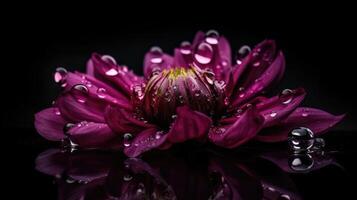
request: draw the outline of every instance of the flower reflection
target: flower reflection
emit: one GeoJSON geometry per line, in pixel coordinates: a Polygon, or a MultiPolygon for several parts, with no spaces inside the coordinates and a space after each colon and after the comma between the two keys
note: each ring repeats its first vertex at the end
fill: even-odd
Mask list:
{"type": "Polygon", "coordinates": [[[196,152],[185,153],[174,151],[157,152],[145,155],[142,159],[136,158],[127,158],[114,153],[91,151],[81,151],[72,153],[64,152],[59,149],[49,149],[38,156],[36,160],[36,170],[54,177],[59,189],[58,199],[171,199],[208,199],[212,200],[235,199],[302,199],[288,173],[305,172],[310,172],[335,163],[331,155],[321,152],[316,152],[312,154],[305,154],[308,158],[310,165],[305,169],[291,166],[291,162],[297,162],[294,158],[302,161],[306,158],[296,158],[297,155],[279,151],[261,154],[257,153],[253,156],[246,157],[244,153],[236,152],[234,156],[211,150],[196,152]]]}

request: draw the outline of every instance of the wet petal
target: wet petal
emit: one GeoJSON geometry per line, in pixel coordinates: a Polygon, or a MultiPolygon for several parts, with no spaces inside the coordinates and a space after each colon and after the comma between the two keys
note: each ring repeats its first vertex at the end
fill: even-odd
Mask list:
{"type": "Polygon", "coordinates": [[[249,84],[243,84],[247,86],[246,87],[239,85],[239,87],[244,88],[234,93],[232,104],[232,108],[237,108],[235,107],[239,105],[258,95],[263,91],[271,87],[272,83],[276,82],[277,77],[281,75],[281,69],[284,68],[285,64],[285,59],[281,51],[278,55],[275,59],[264,72],[265,73],[259,73],[259,76],[255,76],[254,75],[255,79],[253,82],[249,82],[249,84]]]}
{"type": "Polygon", "coordinates": [[[262,127],[264,120],[264,118],[258,114],[254,107],[250,107],[242,115],[238,116],[233,116],[230,120],[224,119],[227,124],[223,124],[219,126],[212,128],[209,133],[209,139],[215,144],[227,148],[233,148],[238,146],[248,141],[253,138],[262,127]]]}
{"type": "Polygon", "coordinates": [[[82,122],[77,124],[73,127],[74,128],[69,129],[67,133],[72,141],[77,144],[81,147],[86,148],[109,148],[108,143],[114,144],[116,140],[118,145],[122,144],[121,143],[121,141],[119,137],[109,128],[107,124],[103,123],[86,122],[82,122]]]}
{"type": "Polygon", "coordinates": [[[152,128],[156,126],[153,125],[137,119],[133,117],[133,113],[116,106],[108,106],[106,109],[105,113],[105,117],[106,121],[111,129],[117,133],[122,134],[128,133],[132,134],[136,134],[148,128],[152,128]]]}
{"type": "Polygon", "coordinates": [[[280,95],[264,100],[260,103],[256,105],[258,112],[265,118],[263,127],[268,127],[276,124],[286,117],[297,108],[304,98],[306,93],[305,92],[303,88],[299,88],[295,90],[290,90],[288,89],[283,91],[282,93],[286,92],[285,93],[285,94],[280,95]]]}
{"type": "Polygon", "coordinates": [[[267,142],[275,142],[282,141],[286,140],[289,132],[293,129],[297,127],[306,127],[312,130],[315,135],[319,135],[325,132],[331,128],[343,119],[344,115],[335,116],[331,114],[324,111],[313,108],[300,107],[293,112],[284,120],[274,126],[264,129],[256,136],[256,140],[267,142]]]}
{"type": "Polygon", "coordinates": [[[112,85],[125,95],[130,96],[131,92],[131,87],[136,84],[140,84],[144,81],[140,76],[136,76],[132,71],[129,71],[127,67],[118,65],[115,60],[111,56],[107,55],[101,55],[93,52],[91,59],[94,67],[94,76],[104,82],[108,83],[112,85]]]}
{"type": "Polygon", "coordinates": [[[163,132],[158,130],[155,128],[149,128],[137,134],[129,145],[124,148],[124,152],[127,156],[131,157],[135,157],[145,152],[158,147],[164,143],[168,135],[163,133],[163,132]]]}
{"type": "Polygon", "coordinates": [[[87,62],[86,67],[86,74],[87,74],[94,77],[94,65],[92,60],[90,58],[87,62]]]}
{"type": "Polygon", "coordinates": [[[63,129],[66,123],[66,121],[62,116],[61,112],[56,108],[47,108],[35,114],[35,127],[39,134],[45,138],[49,140],[56,141],[58,141],[64,138],[65,136],[63,132],[63,129]]]}
{"type": "MultiPolygon", "coordinates": [[[[153,50],[151,50],[147,53],[146,54],[144,60],[144,76],[147,78],[149,78],[153,71],[157,71],[155,70],[162,71],[163,69],[167,69],[173,66],[173,57],[167,54],[161,52],[156,52],[153,50]]],[[[157,49],[157,51],[161,51],[161,49],[157,49]]]]}
{"type": "Polygon", "coordinates": [[[210,118],[202,113],[195,111],[191,110],[188,106],[181,106],[183,107],[179,107],[176,109],[177,115],[177,117],[173,123],[171,128],[167,135],[168,135],[168,140],[172,143],[183,142],[190,139],[201,138],[205,136],[207,134],[212,122],[210,118]]]}

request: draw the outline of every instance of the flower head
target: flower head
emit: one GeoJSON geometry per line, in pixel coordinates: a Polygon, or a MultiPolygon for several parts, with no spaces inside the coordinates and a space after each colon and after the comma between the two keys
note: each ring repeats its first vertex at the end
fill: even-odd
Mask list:
{"type": "Polygon", "coordinates": [[[111,56],[94,53],[87,63],[87,73],[69,72],[62,68],[56,70],[54,79],[63,89],[53,106],[36,114],[35,125],[40,135],[50,140],[69,140],[80,148],[122,149],[129,156],[137,156],[144,152],[155,148],[162,149],[168,148],[173,144],[189,140],[208,141],[226,148],[234,148],[253,139],[266,142],[286,141],[288,132],[295,127],[304,126],[310,128],[316,134],[324,132],[341,120],[343,116],[334,116],[318,109],[298,107],[305,95],[304,88],[286,89],[276,96],[266,97],[264,93],[277,84],[282,77],[285,69],[285,61],[283,53],[277,49],[275,42],[271,40],[265,40],[252,49],[244,45],[239,51],[233,63],[230,46],[226,38],[213,31],[205,33],[198,31],[192,43],[184,42],[174,50],[174,56],[170,56],[157,47],[153,47],[144,57],[144,77],[138,76],[126,67],[121,65],[111,56]]]}

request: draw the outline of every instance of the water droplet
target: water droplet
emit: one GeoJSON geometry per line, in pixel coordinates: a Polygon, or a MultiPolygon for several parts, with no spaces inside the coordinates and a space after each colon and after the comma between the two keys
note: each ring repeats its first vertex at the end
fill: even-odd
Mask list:
{"type": "Polygon", "coordinates": [[[133,177],[129,174],[127,174],[123,176],[123,180],[125,181],[129,181],[132,180],[133,177]]]}
{"type": "Polygon", "coordinates": [[[176,119],[177,117],[177,115],[172,115],[171,117],[172,119],[176,119]]]}
{"type": "Polygon", "coordinates": [[[257,61],[253,63],[254,68],[255,67],[259,67],[261,63],[258,61],[257,61]]]}
{"type": "Polygon", "coordinates": [[[152,62],[150,63],[154,63],[157,64],[162,63],[163,59],[162,57],[163,53],[162,49],[159,47],[155,46],[151,48],[150,51],[152,55],[152,57],[150,61],[152,62]]]}
{"type": "Polygon", "coordinates": [[[71,153],[78,149],[79,145],[75,143],[68,137],[63,139],[62,139],[61,143],[62,151],[65,152],[69,152],[71,153]]]}
{"type": "Polygon", "coordinates": [[[292,170],[299,172],[303,172],[308,170],[312,168],[314,164],[314,161],[310,154],[293,154],[289,160],[289,165],[292,170]]]}
{"type": "Polygon", "coordinates": [[[243,93],[239,94],[239,98],[243,98],[245,95],[246,94],[243,93]]]}
{"type": "Polygon", "coordinates": [[[131,141],[133,137],[131,133],[125,133],[123,136],[123,141],[124,147],[130,147],[131,145],[131,141]]]}
{"type": "Polygon", "coordinates": [[[185,41],[181,43],[180,48],[180,52],[185,55],[187,55],[191,54],[192,50],[191,51],[191,46],[190,42],[186,41],[185,41]]]}
{"type": "Polygon", "coordinates": [[[137,187],[136,194],[137,196],[141,196],[145,194],[145,187],[143,183],[139,183],[137,187]]]}
{"type": "Polygon", "coordinates": [[[59,109],[60,108],[54,108],[54,114],[59,116],[60,114],[61,116],[61,113],[59,109]]]}
{"type": "Polygon", "coordinates": [[[173,87],[174,92],[175,90],[176,92],[178,88],[175,84],[173,87]]]}
{"type": "Polygon", "coordinates": [[[241,64],[243,59],[251,52],[251,48],[249,46],[245,45],[244,45],[238,50],[237,54],[236,59],[237,64],[241,64]]]}
{"type": "Polygon", "coordinates": [[[197,97],[199,97],[201,95],[201,91],[199,90],[198,90],[194,92],[194,96],[197,97]]]}
{"type": "Polygon", "coordinates": [[[315,138],[314,142],[313,149],[318,150],[320,150],[324,148],[326,144],[324,139],[322,138],[315,138]]]}
{"type": "Polygon", "coordinates": [[[54,74],[54,80],[56,83],[60,83],[64,81],[67,74],[68,73],[66,69],[61,67],[57,68],[56,69],[56,70],[54,74]]]}
{"type": "Polygon", "coordinates": [[[112,56],[108,55],[105,55],[101,56],[101,59],[105,62],[111,65],[117,65],[117,62],[116,61],[112,56]]]}
{"type": "Polygon", "coordinates": [[[155,139],[160,139],[163,134],[163,131],[157,131],[155,135],[155,139]]]}
{"type": "Polygon", "coordinates": [[[285,194],[281,194],[278,198],[278,200],[290,200],[291,199],[289,195],[285,194]]]}
{"type": "Polygon", "coordinates": [[[76,125],[72,123],[66,123],[63,129],[64,133],[66,134],[68,131],[70,129],[76,125]]]}
{"type": "Polygon", "coordinates": [[[65,181],[67,181],[65,182],[71,184],[76,182],[76,180],[71,177],[67,177],[65,181]]]}
{"type": "Polygon", "coordinates": [[[98,88],[97,91],[97,96],[100,98],[104,99],[106,96],[106,89],[104,88],[98,88]]]}
{"type": "Polygon", "coordinates": [[[219,33],[215,30],[209,30],[208,32],[207,30],[205,41],[208,43],[213,45],[218,44],[219,37],[219,33]]]}
{"type": "Polygon", "coordinates": [[[222,66],[224,67],[228,66],[228,61],[224,60],[222,60],[221,63],[222,66]]]}
{"type": "Polygon", "coordinates": [[[270,117],[273,117],[274,118],[277,114],[278,113],[273,111],[270,113],[270,117]]]}
{"type": "Polygon", "coordinates": [[[206,79],[207,83],[212,85],[214,82],[215,78],[215,74],[214,73],[209,71],[205,71],[203,74],[204,78],[206,79]]]}
{"type": "Polygon", "coordinates": [[[288,136],[288,142],[291,149],[296,152],[307,151],[313,146],[314,142],[314,136],[313,132],[309,129],[304,127],[299,127],[301,128],[297,128],[291,131],[288,136]]]}
{"type": "Polygon", "coordinates": [[[304,117],[308,117],[309,114],[307,112],[303,112],[302,115],[304,117]]]}
{"type": "Polygon", "coordinates": [[[229,105],[230,101],[228,97],[225,97],[224,99],[224,103],[227,107],[229,105]]]}
{"type": "Polygon", "coordinates": [[[207,64],[211,62],[213,55],[213,51],[212,46],[206,43],[202,43],[200,44],[199,44],[196,51],[194,55],[194,57],[198,63],[203,64],[207,64]]]}
{"type": "Polygon", "coordinates": [[[284,89],[280,94],[279,96],[280,100],[283,104],[288,104],[293,100],[294,92],[290,89],[284,89]]]}
{"type": "Polygon", "coordinates": [[[118,75],[119,72],[118,71],[116,67],[112,67],[114,68],[111,68],[104,73],[108,76],[114,76],[118,75]]]}
{"type": "Polygon", "coordinates": [[[89,92],[88,88],[85,85],[79,84],[75,85],[74,85],[71,90],[73,95],[79,103],[85,103],[89,92]]]}

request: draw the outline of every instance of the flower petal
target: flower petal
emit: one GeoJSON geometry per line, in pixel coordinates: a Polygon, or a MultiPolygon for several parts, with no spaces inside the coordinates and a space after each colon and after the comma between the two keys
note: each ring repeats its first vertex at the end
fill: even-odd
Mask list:
{"type": "Polygon", "coordinates": [[[86,67],[86,74],[87,74],[94,77],[95,76],[94,71],[94,65],[92,60],[90,58],[87,62],[86,67]]]}
{"type": "Polygon", "coordinates": [[[59,141],[65,137],[63,130],[64,127],[66,123],[66,121],[62,116],[58,108],[47,108],[35,114],[35,120],[34,124],[37,131],[40,135],[49,140],[55,141],[59,141]]]}
{"type": "MultiPolygon", "coordinates": [[[[260,76],[255,76],[254,75],[255,79],[253,82],[249,81],[244,83],[242,88],[241,91],[235,92],[233,97],[232,98],[232,108],[235,108],[245,102],[256,96],[263,91],[271,87],[272,84],[276,82],[277,77],[281,75],[281,69],[284,68],[285,64],[285,59],[281,51],[278,55],[275,59],[266,70],[262,73],[258,73],[259,75],[260,76]]],[[[238,84],[240,83],[235,83],[238,84]]]]}
{"type": "Polygon", "coordinates": [[[62,174],[65,170],[67,166],[66,165],[68,158],[65,153],[64,155],[59,149],[49,149],[45,151],[38,155],[35,161],[35,166],[36,170],[37,170],[48,175],[57,176],[62,175],[62,174]]]}
{"type": "Polygon", "coordinates": [[[127,133],[134,134],[134,135],[148,128],[152,128],[156,126],[146,123],[137,119],[133,117],[133,113],[127,111],[119,107],[115,106],[108,106],[106,109],[105,114],[105,118],[107,123],[112,130],[118,134],[123,134],[127,133]]]}
{"type": "Polygon", "coordinates": [[[163,134],[163,132],[159,131],[155,128],[149,128],[137,134],[134,138],[130,145],[124,148],[124,152],[127,156],[132,157],[136,157],[144,152],[145,152],[158,147],[164,143],[168,135],[167,134],[163,134]]]}
{"type": "Polygon", "coordinates": [[[324,111],[313,108],[300,107],[293,112],[284,120],[274,126],[264,129],[256,136],[256,140],[267,142],[274,142],[283,141],[287,139],[289,132],[293,129],[297,127],[306,127],[312,130],[315,135],[319,135],[325,132],[335,125],[343,119],[344,115],[335,116],[328,113],[324,111]]]}
{"type": "Polygon", "coordinates": [[[163,53],[161,54],[163,55],[158,55],[161,57],[156,57],[159,56],[150,51],[145,55],[144,60],[144,76],[145,78],[149,78],[153,71],[154,70],[158,70],[162,71],[163,69],[167,69],[171,67],[173,64],[173,57],[167,54],[163,53]],[[152,61],[156,59],[162,59],[158,61],[152,61]]]}
{"type": "Polygon", "coordinates": [[[120,138],[109,128],[107,124],[103,123],[85,122],[81,122],[74,126],[73,128],[69,129],[67,133],[72,141],[77,144],[81,147],[86,148],[112,148],[113,146],[117,146],[121,145],[121,138],[120,138]],[[111,144],[110,146],[107,144],[111,144]]]}
{"type": "Polygon", "coordinates": [[[220,126],[212,128],[209,133],[209,139],[215,144],[227,148],[234,148],[246,142],[255,137],[257,133],[262,127],[264,120],[264,118],[258,114],[254,107],[250,107],[242,115],[238,116],[231,117],[232,120],[225,119],[226,122],[230,122],[230,124],[224,124],[220,126]]]}
{"type": "Polygon", "coordinates": [[[258,112],[265,118],[263,127],[267,127],[272,126],[278,123],[292,112],[293,112],[295,108],[297,108],[304,98],[306,93],[305,92],[303,88],[299,88],[295,90],[286,90],[286,91],[290,92],[286,94],[286,98],[282,98],[282,96],[275,96],[266,100],[265,100],[260,103],[256,105],[258,112]]]}
{"type": "Polygon", "coordinates": [[[94,76],[104,82],[112,84],[114,86],[125,95],[130,96],[131,92],[131,87],[136,84],[140,84],[144,81],[143,80],[140,76],[136,76],[133,72],[128,70],[126,66],[119,66],[114,59],[110,56],[106,55],[102,55],[95,53],[93,53],[91,58],[90,60],[92,61],[94,68],[94,76]]]}
{"type": "Polygon", "coordinates": [[[177,117],[173,123],[171,128],[167,135],[169,135],[168,136],[167,140],[173,143],[183,142],[190,139],[201,138],[205,136],[207,134],[212,123],[211,119],[207,116],[202,113],[195,111],[191,110],[188,106],[181,106],[183,107],[179,107],[176,109],[177,115],[177,117]]]}

